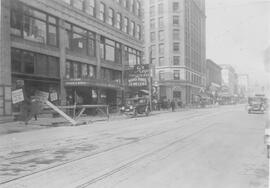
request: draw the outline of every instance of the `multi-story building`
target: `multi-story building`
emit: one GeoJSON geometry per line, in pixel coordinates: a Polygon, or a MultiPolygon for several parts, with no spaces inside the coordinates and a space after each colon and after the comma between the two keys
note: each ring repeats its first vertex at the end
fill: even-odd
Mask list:
{"type": "Polygon", "coordinates": [[[249,95],[249,89],[250,91],[249,84],[249,78],[248,74],[238,74],[238,93],[241,95],[239,96],[246,97],[249,95]]]}
{"type": "Polygon", "coordinates": [[[131,66],[141,63],[143,46],[142,37],[141,1],[137,0],[1,0],[1,25],[0,82],[0,116],[7,116],[12,114],[16,110],[16,105],[12,106],[10,94],[12,89],[16,89],[18,83],[24,87],[25,97],[31,97],[37,90],[47,92],[53,92],[58,94],[58,104],[70,104],[75,102],[86,104],[94,104],[98,103],[115,105],[121,101],[124,95],[125,90],[124,81],[124,71],[126,66],[131,66]]]}
{"type": "Polygon", "coordinates": [[[231,65],[227,64],[224,64],[219,66],[223,69],[221,70],[222,80],[222,90],[223,94],[227,95],[228,96],[232,96],[237,95],[238,92],[236,91],[238,90],[237,87],[238,86],[237,75],[234,69],[231,65]]]}
{"type": "Polygon", "coordinates": [[[155,68],[155,84],[159,86],[159,94],[161,98],[171,99],[175,98],[182,101],[184,103],[191,103],[200,93],[205,87],[205,4],[205,0],[146,0],[144,3],[145,10],[144,19],[145,28],[146,58],[155,68]]]}
{"type": "Polygon", "coordinates": [[[220,90],[221,86],[221,67],[211,60],[209,59],[207,59],[206,62],[206,90],[210,93],[214,95],[216,95],[219,90],[220,90]]]}

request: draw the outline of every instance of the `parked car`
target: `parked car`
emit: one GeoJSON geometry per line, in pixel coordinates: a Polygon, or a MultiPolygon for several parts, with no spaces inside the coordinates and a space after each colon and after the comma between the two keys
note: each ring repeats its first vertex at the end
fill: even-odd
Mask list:
{"type": "Polygon", "coordinates": [[[130,98],[126,99],[125,104],[121,107],[120,111],[124,114],[130,117],[135,117],[139,114],[143,114],[147,116],[149,115],[150,111],[149,101],[149,97],[138,97],[134,98],[130,98]]]}
{"type": "Polygon", "coordinates": [[[248,100],[248,113],[259,112],[263,114],[267,107],[267,101],[265,97],[263,96],[256,96],[254,97],[249,97],[248,100]]]}

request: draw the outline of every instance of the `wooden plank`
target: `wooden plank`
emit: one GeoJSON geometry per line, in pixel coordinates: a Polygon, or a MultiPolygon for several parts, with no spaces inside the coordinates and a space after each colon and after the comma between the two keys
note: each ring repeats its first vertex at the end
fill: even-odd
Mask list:
{"type": "Polygon", "coordinates": [[[53,110],[57,112],[68,121],[74,125],[78,124],[77,123],[77,122],[66,114],[56,106],[50,102],[49,101],[45,101],[47,105],[51,107],[53,110]]]}

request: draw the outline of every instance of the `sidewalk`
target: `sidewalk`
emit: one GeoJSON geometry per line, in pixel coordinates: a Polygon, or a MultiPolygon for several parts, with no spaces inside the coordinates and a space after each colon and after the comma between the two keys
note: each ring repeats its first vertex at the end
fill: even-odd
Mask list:
{"type": "MultiPolygon", "coordinates": [[[[2,123],[0,123],[0,135],[2,135],[16,133],[34,130],[41,129],[57,127],[62,126],[70,126],[70,125],[64,118],[60,117],[53,118],[51,117],[38,117],[37,121],[33,119],[29,121],[28,125],[25,125],[25,123],[21,121],[17,121],[2,123]]],[[[119,113],[111,113],[110,116],[109,120],[104,116],[89,116],[81,117],[80,120],[82,122],[87,122],[87,124],[90,124],[99,121],[110,121],[123,120],[129,118],[124,115],[119,113]]],[[[172,111],[170,110],[161,110],[159,111],[155,111],[151,112],[151,115],[157,115],[163,113],[169,113],[172,111]]],[[[180,111],[187,110],[189,109],[179,109],[176,111],[180,111]]]]}

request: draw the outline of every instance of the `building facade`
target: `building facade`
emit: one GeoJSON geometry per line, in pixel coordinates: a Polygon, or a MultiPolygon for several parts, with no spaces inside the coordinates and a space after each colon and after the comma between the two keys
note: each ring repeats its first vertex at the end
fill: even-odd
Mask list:
{"type": "Polygon", "coordinates": [[[241,97],[245,97],[249,96],[250,89],[249,78],[248,74],[238,74],[238,92],[241,97]]]}
{"type": "Polygon", "coordinates": [[[227,64],[224,64],[219,66],[223,69],[221,70],[222,80],[222,91],[223,95],[230,97],[238,94],[238,81],[237,75],[234,69],[231,65],[227,64]]]}
{"type": "Polygon", "coordinates": [[[154,83],[159,89],[159,97],[161,98],[181,100],[184,104],[189,104],[193,102],[201,90],[205,88],[205,18],[205,4],[204,0],[144,0],[145,13],[144,16],[145,39],[146,47],[145,52],[146,59],[155,66],[154,83]]]}
{"type": "Polygon", "coordinates": [[[38,91],[50,93],[57,93],[58,97],[57,104],[68,105],[76,103],[79,104],[109,104],[113,106],[119,104],[125,94],[125,85],[124,74],[126,67],[133,66],[141,63],[143,53],[141,1],[137,0],[1,0],[1,52],[0,56],[1,60],[0,67],[0,116],[5,117],[10,115],[18,110],[18,106],[11,104],[10,92],[16,88],[18,83],[23,84],[26,97],[31,97],[38,91]]]}
{"type": "Polygon", "coordinates": [[[211,94],[213,95],[217,95],[221,87],[222,82],[221,79],[221,67],[211,60],[209,59],[207,59],[206,62],[206,91],[211,94]]]}

